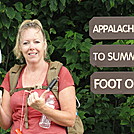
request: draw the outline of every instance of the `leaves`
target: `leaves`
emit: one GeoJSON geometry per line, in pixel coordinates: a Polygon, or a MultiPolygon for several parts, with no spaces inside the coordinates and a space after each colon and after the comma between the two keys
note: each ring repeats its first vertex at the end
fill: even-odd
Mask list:
{"type": "Polygon", "coordinates": [[[48,1],[49,0],[41,0],[41,8],[46,6],[48,1]]]}
{"type": "Polygon", "coordinates": [[[20,2],[18,2],[14,4],[15,7],[17,11],[22,12],[23,10],[23,4],[20,2]]]}
{"type": "Polygon", "coordinates": [[[16,13],[14,9],[11,7],[10,7],[6,9],[6,13],[9,18],[12,19],[14,18],[16,13]]]}
{"type": "MultiPolygon", "coordinates": [[[[26,19],[39,19],[44,27],[48,46],[48,53],[52,60],[58,60],[62,62],[68,68],[72,75],[75,82],[76,89],[77,95],[81,103],[81,106],[78,111],[84,123],[85,133],[100,134],[111,133],[109,134],[118,133],[127,133],[134,132],[134,126],[133,128],[134,118],[134,97],[131,95],[97,95],[90,92],[90,76],[93,72],[109,70],[109,68],[98,68],[91,66],[89,61],[90,49],[94,44],[100,45],[101,44],[110,44],[114,45],[121,44],[134,44],[134,40],[100,41],[92,40],[89,36],[89,20],[94,16],[133,16],[134,11],[133,7],[134,1],[132,0],[101,0],[97,1],[85,0],[42,0],[18,1],[2,0],[0,3],[0,48],[2,52],[3,58],[2,63],[0,67],[0,83],[4,77],[6,72],[16,63],[18,63],[13,55],[12,50],[14,46],[18,28],[22,21],[26,19]]],[[[128,70],[134,71],[134,68],[123,68],[123,71],[128,70]]],[[[121,68],[116,69],[112,67],[111,71],[115,70],[120,71],[122,70],[121,68]]],[[[6,133],[6,131],[0,129],[0,133],[6,133]]]]}
{"type": "Polygon", "coordinates": [[[11,20],[7,18],[8,17],[4,14],[1,15],[1,19],[3,26],[4,26],[8,29],[9,29],[11,22],[11,20]]]}
{"type": "Polygon", "coordinates": [[[131,3],[134,4],[134,0],[130,0],[131,3]]]}
{"type": "Polygon", "coordinates": [[[66,0],[60,0],[60,2],[61,2],[64,7],[66,3],[66,0]]]}
{"type": "Polygon", "coordinates": [[[19,21],[17,22],[21,22],[22,21],[22,17],[20,13],[16,12],[15,19],[19,21]]]}
{"type": "Polygon", "coordinates": [[[66,53],[62,56],[66,58],[67,64],[74,63],[78,62],[77,61],[78,55],[76,51],[72,50],[73,51],[64,52],[66,53]]]}
{"type": "Polygon", "coordinates": [[[56,30],[54,28],[50,28],[50,35],[51,33],[56,34],[56,30]]]}
{"type": "Polygon", "coordinates": [[[74,48],[76,49],[77,43],[75,40],[68,39],[66,43],[63,45],[66,47],[66,51],[68,51],[74,48]]]}
{"type": "Polygon", "coordinates": [[[110,0],[110,6],[113,7],[115,6],[115,0],[110,0]]]}
{"type": "Polygon", "coordinates": [[[57,9],[57,5],[58,5],[56,0],[49,0],[49,5],[51,12],[58,10],[57,9]]]}

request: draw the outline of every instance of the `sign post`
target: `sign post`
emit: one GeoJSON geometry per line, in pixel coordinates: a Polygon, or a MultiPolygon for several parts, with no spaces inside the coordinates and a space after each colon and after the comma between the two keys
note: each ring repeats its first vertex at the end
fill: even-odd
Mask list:
{"type": "Polygon", "coordinates": [[[94,45],[90,50],[90,64],[94,65],[92,66],[101,67],[134,67],[134,45],[94,45]]]}
{"type": "Polygon", "coordinates": [[[92,74],[90,78],[91,78],[90,81],[91,87],[91,91],[96,94],[134,94],[134,72],[96,72],[92,74]]]}
{"type": "Polygon", "coordinates": [[[92,39],[97,40],[105,40],[122,39],[134,39],[134,17],[93,17],[89,22],[89,34],[92,39]]]}
{"type": "MultiPolygon", "coordinates": [[[[97,40],[107,40],[128,39],[134,39],[134,17],[94,17],[90,20],[89,25],[89,34],[92,39],[97,40]]],[[[90,50],[90,64],[97,67],[134,67],[134,45],[94,45],[90,50]]],[[[134,94],[134,72],[116,72],[112,71],[114,72],[96,72],[91,75],[90,80],[91,91],[96,94],[134,94]]]]}

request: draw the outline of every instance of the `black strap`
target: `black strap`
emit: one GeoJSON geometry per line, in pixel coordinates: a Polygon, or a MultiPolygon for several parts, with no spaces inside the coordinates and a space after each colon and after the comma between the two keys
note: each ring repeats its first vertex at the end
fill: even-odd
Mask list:
{"type": "Polygon", "coordinates": [[[48,87],[46,86],[37,86],[33,87],[21,88],[15,89],[11,94],[10,92],[11,95],[16,92],[23,90],[30,91],[36,89],[46,89],[48,87]]]}

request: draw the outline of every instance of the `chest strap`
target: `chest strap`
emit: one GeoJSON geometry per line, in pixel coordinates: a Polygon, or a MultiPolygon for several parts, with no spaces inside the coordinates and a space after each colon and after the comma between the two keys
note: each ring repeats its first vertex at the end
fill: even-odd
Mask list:
{"type": "Polygon", "coordinates": [[[12,92],[10,92],[10,95],[12,95],[16,92],[23,90],[30,91],[36,89],[46,89],[48,87],[46,86],[37,86],[33,87],[21,88],[16,89],[12,92]]]}

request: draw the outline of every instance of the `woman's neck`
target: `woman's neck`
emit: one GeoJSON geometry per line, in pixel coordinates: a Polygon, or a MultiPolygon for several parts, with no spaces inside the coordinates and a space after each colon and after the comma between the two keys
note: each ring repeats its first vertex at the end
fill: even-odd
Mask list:
{"type": "Polygon", "coordinates": [[[44,80],[46,77],[48,69],[48,63],[44,61],[44,62],[41,63],[43,64],[35,64],[37,65],[31,64],[27,64],[24,70],[24,72],[22,78],[22,83],[23,87],[32,87],[36,85],[42,85],[44,81],[44,80]]]}
{"type": "Polygon", "coordinates": [[[27,71],[32,73],[33,71],[33,73],[40,70],[45,69],[47,68],[48,64],[48,63],[43,60],[44,61],[37,63],[39,64],[35,63],[30,63],[32,64],[28,63],[27,62],[26,69],[27,71]]]}

